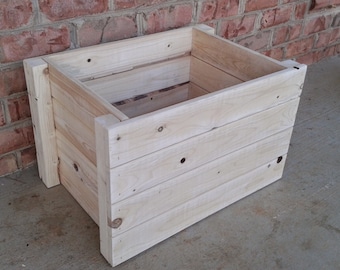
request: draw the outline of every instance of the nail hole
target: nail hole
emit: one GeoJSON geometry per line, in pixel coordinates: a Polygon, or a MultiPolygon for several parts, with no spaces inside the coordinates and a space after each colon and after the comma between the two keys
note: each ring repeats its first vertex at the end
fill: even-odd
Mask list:
{"type": "Polygon", "coordinates": [[[277,160],[277,163],[280,163],[282,161],[283,157],[281,156],[279,156],[277,160]]]}
{"type": "Polygon", "coordinates": [[[277,100],[279,97],[281,96],[277,96],[277,100]]]}
{"type": "Polygon", "coordinates": [[[294,68],[299,70],[299,68],[295,66],[294,67],[294,68]]]}
{"type": "Polygon", "coordinates": [[[119,137],[118,135],[116,140],[119,141],[121,139],[120,135],[119,137]]]}
{"type": "Polygon", "coordinates": [[[158,128],[158,132],[162,132],[164,128],[162,127],[164,126],[162,126],[158,128]]]}
{"type": "Polygon", "coordinates": [[[73,166],[76,172],[77,170],[77,173],[79,169],[77,164],[75,163],[74,162],[73,166]]]}
{"type": "Polygon", "coordinates": [[[181,164],[185,163],[186,159],[187,158],[182,158],[180,162],[181,162],[181,164]]]}
{"type": "Polygon", "coordinates": [[[91,61],[90,57],[88,60],[87,58],[87,62],[90,63],[91,61]]]}
{"type": "Polygon", "coordinates": [[[169,43],[167,47],[169,48],[171,45],[169,43]]]}

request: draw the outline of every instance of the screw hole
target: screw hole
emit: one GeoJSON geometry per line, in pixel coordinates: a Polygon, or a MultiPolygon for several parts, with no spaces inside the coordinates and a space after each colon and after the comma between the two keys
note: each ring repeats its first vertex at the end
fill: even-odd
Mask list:
{"type": "Polygon", "coordinates": [[[164,129],[164,127],[162,126],[158,128],[158,132],[162,132],[164,129]]]}
{"type": "Polygon", "coordinates": [[[88,60],[87,58],[87,62],[90,63],[91,61],[90,57],[88,60]]]}
{"type": "Polygon", "coordinates": [[[78,166],[75,162],[73,165],[73,166],[76,172],[77,171],[78,173],[79,169],[78,166]]]}
{"type": "Polygon", "coordinates": [[[280,163],[283,159],[282,155],[281,157],[280,155],[277,159],[277,163],[280,163]]]}
{"type": "Polygon", "coordinates": [[[180,162],[181,162],[181,164],[185,163],[186,159],[187,158],[182,158],[180,162]]]}

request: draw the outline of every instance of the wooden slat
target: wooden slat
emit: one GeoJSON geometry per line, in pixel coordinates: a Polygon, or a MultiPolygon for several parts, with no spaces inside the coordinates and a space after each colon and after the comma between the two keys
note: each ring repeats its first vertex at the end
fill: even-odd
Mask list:
{"type": "Polygon", "coordinates": [[[303,82],[305,70],[289,69],[270,75],[235,86],[197,98],[193,101],[188,101],[171,107],[171,109],[163,109],[153,113],[131,119],[114,125],[110,130],[110,167],[112,168],[125,163],[132,159],[135,159],[171,145],[208,131],[214,128],[220,127],[226,124],[297,98],[301,92],[300,88],[303,82]]]}
{"type": "Polygon", "coordinates": [[[76,117],[71,113],[69,112],[67,108],[62,105],[55,99],[53,103],[54,109],[54,116],[56,128],[64,137],[68,140],[84,155],[94,164],[96,164],[95,136],[94,132],[85,125],[82,120],[76,117]]]}
{"type": "Polygon", "coordinates": [[[82,207],[97,224],[99,220],[98,213],[98,200],[97,196],[78,179],[78,176],[73,167],[72,168],[66,159],[62,157],[60,161],[60,179],[62,184],[68,191],[77,201],[82,207]]]}
{"type": "Polygon", "coordinates": [[[190,52],[192,45],[192,28],[188,27],[141,37],[104,44],[97,46],[93,46],[70,51],[45,57],[47,62],[56,64],[70,75],[79,79],[84,79],[95,78],[133,69],[139,66],[180,56],[190,52]]]}
{"type": "MultiPolygon", "coordinates": [[[[115,266],[143,251],[164,240],[178,232],[216,212],[246,196],[281,178],[286,156],[283,156],[283,160],[278,164],[276,159],[244,175],[234,179],[187,202],[174,208],[167,212],[124,233],[112,238],[113,253],[113,261],[115,266]]],[[[219,170],[223,174],[229,174],[225,171],[221,168],[216,168],[215,177],[219,170]]],[[[113,235],[114,228],[110,231],[113,235]]]]}
{"type": "Polygon", "coordinates": [[[51,86],[52,96],[58,100],[66,107],[73,112],[73,114],[78,116],[86,123],[89,128],[94,129],[94,118],[102,115],[111,114],[115,115],[118,119],[123,120],[128,118],[121,112],[115,108],[109,103],[94,93],[81,83],[74,80],[70,78],[64,74],[59,70],[53,66],[49,65],[50,78],[51,86]]]}
{"type": "Polygon", "coordinates": [[[120,120],[112,115],[105,115],[95,119],[96,148],[97,167],[98,194],[100,194],[98,197],[99,211],[99,220],[100,242],[100,249],[102,254],[105,258],[112,266],[116,263],[113,260],[113,244],[111,236],[111,227],[108,221],[112,220],[110,208],[112,203],[111,192],[110,170],[109,163],[110,165],[109,157],[110,159],[109,150],[109,132],[108,127],[118,124],[120,120]]]}
{"type": "MultiPolygon", "coordinates": [[[[291,128],[278,134],[274,135],[229,154],[202,166],[176,177],[143,192],[137,194],[112,205],[111,210],[113,219],[121,218],[123,221],[120,227],[113,231],[115,235],[122,233],[159,215],[196,197],[229,181],[259,167],[277,157],[285,155],[288,150],[292,129],[291,128]],[[221,168],[217,172],[217,168],[221,168]]],[[[144,170],[151,170],[153,169],[145,166],[144,170]]],[[[111,180],[116,181],[116,179],[111,180]]]]}
{"type": "Polygon", "coordinates": [[[188,99],[191,99],[210,93],[204,89],[200,87],[199,87],[191,82],[189,84],[189,88],[188,99]]]}
{"type": "Polygon", "coordinates": [[[165,91],[158,91],[155,93],[151,93],[143,98],[139,98],[133,101],[128,101],[124,104],[116,107],[121,111],[130,118],[145,114],[151,112],[185,101],[188,99],[189,91],[189,84],[187,84],[165,91]]]}
{"type": "Polygon", "coordinates": [[[195,57],[191,58],[190,81],[196,84],[210,92],[223,89],[243,82],[243,81],[206,63],[195,57]]]}
{"type": "Polygon", "coordinates": [[[298,106],[299,98],[286,103],[226,125],[212,130],[201,135],[197,136],[131,161],[115,168],[111,170],[111,178],[115,180],[112,186],[112,194],[113,202],[117,202],[154,186],[188,171],[203,165],[206,163],[274,134],[293,126],[298,106]],[[185,163],[179,162],[185,157],[185,163]]]}
{"type": "Polygon", "coordinates": [[[179,58],[135,69],[121,73],[97,79],[84,82],[89,88],[109,102],[112,103],[137,96],[149,93],[158,90],[170,87],[175,85],[184,83],[189,81],[190,61],[190,56],[189,56],[179,58]]]}
{"type": "Polygon", "coordinates": [[[241,46],[219,37],[198,30],[194,28],[193,31],[193,40],[192,55],[217,68],[241,80],[246,81],[276,72],[284,69],[284,67],[277,61],[241,46]]]}
{"type": "Polygon", "coordinates": [[[58,165],[58,160],[56,144],[55,133],[51,95],[48,70],[48,65],[40,58],[34,58],[30,59],[24,60],[24,66],[31,113],[34,131],[35,144],[37,155],[39,174],[40,177],[44,183],[48,188],[59,184],[58,165]]]}
{"type": "Polygon", "coordinates": [[[71,179],[75,181],[80,181],[93,193],[97,196],[98,191],[97,188],[98,184],[97,183],[97,170],[95,165],[82,153],[65,137],[57,130],[56,132],[57,142],[58,147],[59,159],[65,157],[70,166],[74,169],[77,174],[77,179],[71,179]]]}

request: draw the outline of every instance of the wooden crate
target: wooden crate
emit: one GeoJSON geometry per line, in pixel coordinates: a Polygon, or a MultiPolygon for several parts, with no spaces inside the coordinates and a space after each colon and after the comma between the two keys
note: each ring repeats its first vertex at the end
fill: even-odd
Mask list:
{"type": "Polygon", "coordinates": [[[307,66],[291,61],[279,62],[230,42],[214,35],[212,28],[200,25],[51,55],[24,61],[36,141],[40,177],[49,188],[61,182],[100,227],[100,247],[103,255],[113,267],[221,209],[279,179],[282,175],[307,66]]]}

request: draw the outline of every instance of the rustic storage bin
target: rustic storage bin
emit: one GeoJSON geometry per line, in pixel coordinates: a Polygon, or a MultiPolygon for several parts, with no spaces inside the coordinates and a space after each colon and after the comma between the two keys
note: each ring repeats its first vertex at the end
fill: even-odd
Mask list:
{"type": "Polygon", "coordinates": [[[291,61],[279,62],[230,42],[214,35],[211,28],[201,25],[51,55],[24,61],[34,128],[40,176],[48,188],[61,182],[99,226],[101,251],[110,264],[115,266],[219,210],[280,178],[283,170],[307,66],[291,61]]]}

